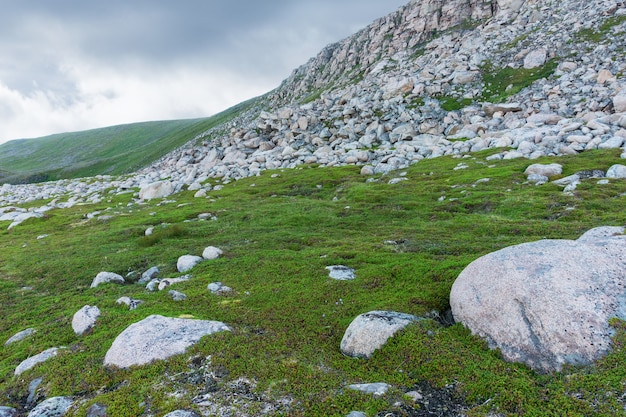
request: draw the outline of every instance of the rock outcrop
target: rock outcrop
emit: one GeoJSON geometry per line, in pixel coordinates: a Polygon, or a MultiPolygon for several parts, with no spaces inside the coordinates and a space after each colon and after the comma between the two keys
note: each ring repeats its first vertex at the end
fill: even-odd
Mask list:
{"type": "Polygon", "coordinates": [[[500,349],[505,360],[525,363],[534,369],[545,371],[560,370],[564,364],[588,365],[609,352],[614,331],[609,323],[612,317],[626,319],[626,279],[624,275],[626,268],[626,236],[622,227],[593,228],[576,240],[542,240],[509,247],[486,255],[476,260],[465,268],[454,283],[451,291],[450,302],[455,321],[462,323],[475,334],[486,339],[490,347],[500,349]]]}

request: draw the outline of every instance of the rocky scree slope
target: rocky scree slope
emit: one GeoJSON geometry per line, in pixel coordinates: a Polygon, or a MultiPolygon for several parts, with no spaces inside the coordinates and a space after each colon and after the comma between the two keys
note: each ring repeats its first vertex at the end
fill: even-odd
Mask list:
{"type": "Polygon", "coordinates": [[[576,154],[590,149],[623,147],[626,136],[626,64],[623,39],[626,32],[626,8],[623,1],[603,0],[581,3],[573,1],[432,1],[413,1],[352,36],[328,47],[295,71],[282,85],[259,100],[257,105],[224,126],[213,128],[136,174],[122,178],[98,177],[94,180],[61,181],[34,186],[3,186],[0,190],[0,204],[6,205],[27,199],[53,198],[71,193],[76,201],[101,199],[103,190],[121,193],[161,180],[170,180],[174,192],[188,187],[202,195],[211,190],[204,182],[211,177],[228,181],[256,175],[265,169],[292,168],[306,163],[327,166],[362,164],[364,174],[383,173],[408,166],[422,159],[446,155],[463,155],[489,148],[503,149],[491,158],[535,158],[546,155],[576,154]]]}

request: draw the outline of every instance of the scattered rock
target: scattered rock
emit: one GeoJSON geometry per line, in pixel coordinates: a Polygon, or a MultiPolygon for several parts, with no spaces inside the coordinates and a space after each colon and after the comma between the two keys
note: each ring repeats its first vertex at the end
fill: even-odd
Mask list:
{"type": "Polygon", "coordinates": [[[13,343],[15,343],[24,339],[30,336],[36,332],[36,329],[32,328],[29,328],[24,330],[17,333],[11,337],[5,342],[5,346],[7,346],[13,343]]]}
{"type": "Polygon", "coordinates": [[[169,293],[170,297],[175,301],[183,301],[187,299],[186,293],[185,295],[184,293],[174,290],[170,290],[169,293]]]}
{"type": "Polygon", "coordinates": [[[162,198],[167,197],[174,193],[175,189],[174,184],[170,181],[158,181],[149,184],[141,188],[139,194],[139,198],[143,200],[148,200],[158,198],[162,198]]]}
{"type": "Polygon", "coordinates": [[[91,330],[95,325],[97,319],[101,313],[97,306],[92,306],[86,305],[74,314],[72,321],[72,328],[77,335],[82,335],[91,330]]]}
{"type": "Polygon", "coordinates": [[[108,410],[108,406],[101,404],[96,403],[91,406],[87,411],[86,417],[108,417],[107,410],[108,410]]]}
{"type": "Polygon", "coordinates": [[[613,101],[614,111],[617,113],[622,113],[626,112],[626,90],[623,90],[622,92],[614,96],[612,100],[613,101]]]}
{"type": "Polygon", "coordinates": [[[355,270],[346,266],[342,265],[333,265],[331,266],[327,266],[326,269],[329,270],[329,277],[333,279],[340,280],[352,280],[356,278],[355,270]]]}
{"type": "Polygon", "coordinates": [[[611,349],[611,335],[615,332],[608,323],[611,317],[626,318],[624,287],[626,287],[626,261],[623,257],[626,241],[623,228],[591,229],[577,240],[542,240],[509,247],[481,257],[464,269],[451,288],[450,302],[455,320],[461,322],[474,333],[486,339],[491,348],[499,348],[506,360],[525,363],[534,369],[542,371],[560,370],[564,364],[587,365],[605,355],[611,349]]]}
{"type": "Polygon", "coordinates": [[[0,406],[0,417],[18,417],[18,414],[16,409],[9,407],[4,406],[0,406]]]}
{"type": "Polygon", "coordinates": [[[30,357],[23,361],[16,367],[15,371],[15,375],[19,375],[28,370],[32,368],[38,364],[44,362],[53,357],[55,357],[62,348],[55,347],[46,350],[34,356],[30,357]]]}
{"type": "Polygon", "coordinates": [[[348,388],[353,390],[360,391],[367,394],[371,394],[377,396],[381,396],[387,393],[391,386],[385,383],[366,383],[364,384],[356,384],[348,385],[348,388]]]}
{"type": "Polygon", "coordinates": [[[524,59],[524,63],[523,65],[525,69],[530,69],[539,67],[544,65],[547,59],[547,50],[544,48],[539,48],[528,53],[524,59]]]}
{"type": "Polygon", "coordinates": [[[122,368],[146,364],[156,360],[162,360],[174,355],[184,353],[187,348],[195,344],[203,337],[218,332],[232,330],[222,322],[202,320],[171,318],[156,315],[152,315],[141,321],[131,325],[120,334],[115,340],[105,356],[104,365],[122,368]]]}
{"type": "Polygon", "coordinates": [[[551,176],[561,175],[562,171],[562,165],[555,163],[550,164],[533,164],[527,167],[524,173],[528,176],[535,174],[547,177],[553,177],[551,176]]]}
{"type": "Polygon", "coordinates": [[[137,308],[139,304],[143,303],[143,301],[141,300],[135,299],[125,296],[119,298],[116,302],[118,304],[124,304],[128,306],[129,310],[133,310],[137,308]]]}
{"type": "Polygon", "coordinates": [[[153,279],[157,277],[160,271],[158,267],[154,266],[142,273],[141,277],[137,283],[142,285],[147,283],[151,281],[153,279]]]}
{"type": "Polygon", "coordinates": [[[216,247],[210,246],[205,248],[203,252],[202,257],[207,260],[212,260],[216,259],[223,254],[223,251],[216,247]]]}
{"type": "Polygon", "coordinates": [[[74,402],[70,397],[53,397],[44,401],[36,406],[28,415],[28,417],[61,417],[65,416],[74,402]]]}
{"type": "Polygon", "coordinates": [[[203,261],[203,258],[199,256],[189,255],[184,255],[179,257],[177,263],[177,270],[182,273],[186,272],[192,269],[199,263],[203,261]]]}
{"type": "Polygon", "coordinates": [[[176,410],[165,415],[164,417],[200,417],[195,412],[191,411],[180,410],[176,410]]]}
{"type": "Polygon", "coordinates": [[[214,294],[219,295],[223,295],[231,293],[233,290],[229,287],[220,282],[214,282],[209,284],[208,283],[207,289],[213,293],[214,294]]]}
{"type": "Polygon", "coordinates": [[[99,272],[93,280],[91,284],[91,288],[95,288],[101,284],[109,283],[124,284],[125,282],[124,278],[120,275],[115,273],[109,272],[99,272]]]}
{"type": "Polygon", "coordinates": [[[408,314],[389,311],[372,311],[358,316],[354,319],[347,329],[342,339],[340,347],[343,354],[353,357],[369,358],[375,350],[383,346],[389,338],[412,322],[420,320],[418,317],[408,314]]]}
{"type": "Polygon", "coordinates": [[[626,178],[626,167],[625,165],[615,164],[608,169],[606,173],[606,177],[608,178],[617,179],[621,179],[626,178]]]}

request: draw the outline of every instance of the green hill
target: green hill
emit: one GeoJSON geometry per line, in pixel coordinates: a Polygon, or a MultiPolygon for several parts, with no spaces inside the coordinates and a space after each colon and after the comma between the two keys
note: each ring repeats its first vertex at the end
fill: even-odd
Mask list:
{"type": "Polygon", "coordinates": [[[14,140],[0,145],[0,183],[23,183],[38,182],[68,178],[75,178],[106,174],[114,175],[132,172],[148,165],[173,150],[183,145],[198,135],[235,117],[255,104],[258,99],[251,99],[208,118],[145,122],[121,125],[77,132],[57,134],[40,138],[14,140]]]}

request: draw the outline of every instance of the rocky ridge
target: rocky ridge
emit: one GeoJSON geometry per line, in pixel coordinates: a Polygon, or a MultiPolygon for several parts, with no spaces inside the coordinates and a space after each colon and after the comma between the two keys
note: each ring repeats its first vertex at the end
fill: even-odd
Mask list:
{"type": "MultiPolygon", "coordinates": [[[[18,222],[41,215],[45,210],[101,201],[109,194],[132,193],[160,180],[167,180],[167,195],[185,189],[194,190],[199,198],[211,190],[208,179],[225,182],[255,175],[266,169],[292,168],[305,164],[332,166],[351,164],[363,166],[363,174],[384,173],[405,167],[422,159],[446,155],[462,156],[492,147],[502,150],[490,158],[536,158],[546,155],[574,154],[596,148],[623,148],[626,140],[626,90],[623,36],[626,31],[626,8],[621,1],[598,0],[581,5],[573,1],[463,1],[445,2],[434,1],[413,1],[351,37],[330,46],[297,70],[278,88],[261,99],[259,104],[227,126],[219,126],[191,140],[187,145],[133,175],[115,178],[108,176],[25,185],[2,185],[0,196],[0,219],[18,222]],[[504,68],[511,73],[535,68],[546,75],[497,105],[485,100],[499,101],[516,85],[501,85],[502,92],[488,82],[504,68]],[[53,199],[48,205],[26,212],[9,206],[42,199],[53,199]]],[[[154,194],[146,193],[137,196],[151,198],[154,194]]]]}

